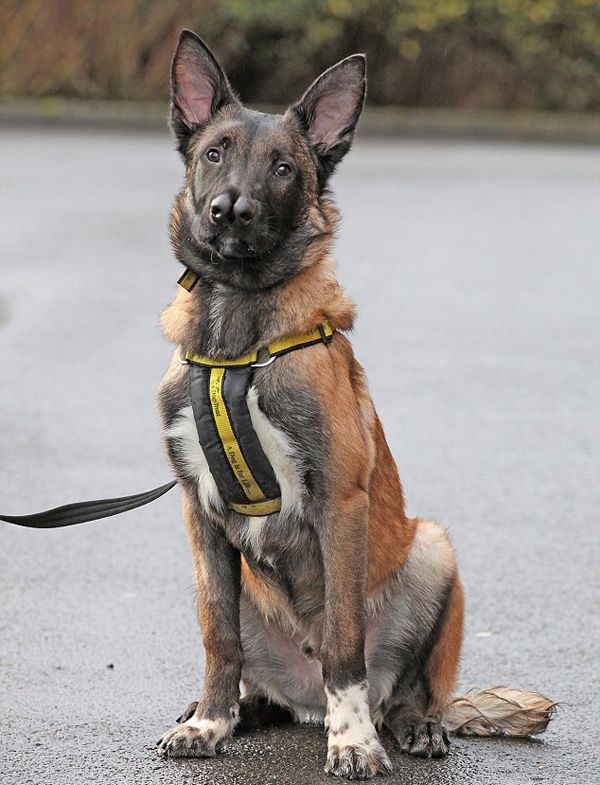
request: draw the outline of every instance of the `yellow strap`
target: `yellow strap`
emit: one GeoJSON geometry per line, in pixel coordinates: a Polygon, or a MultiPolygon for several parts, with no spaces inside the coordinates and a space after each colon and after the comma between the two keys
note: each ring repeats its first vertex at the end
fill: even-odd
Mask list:
{"type": "Polygon", "coordinates": [[[210,373],[209,388],[209,394],[214,420],[217,426],[218,433],[227,458],[236,477],[248,499],[253,502],[267,500],[246,462],[233,431],[222,393],[222,387],[225,368],[213,368],[210,373]]]}
{"type": "Polygon", "coordinates": [[[184,360],[213,368],[220,368],[240,366],[246,366],[257,361],[257,353],[255,352],[233,359],[215,358],[187,353],[186,352],[184,360]]]}
{"type": "MultiPolygon", "coordinates": [[[[323,336],[330,338],[335,331],[327,320],[320,325],[323,331],[322,335],[318,327],[302,336],[286,337],[274,341],[268,345],[267,350],[271,358],[287,351],[323,340],[323,336]]],[[[258,352],[253,352],[234,359],[214,358],[186,353],[184,359],[190,362],[214,368],[221,368],[250,365],[257,362],[258,352]]]]}
{"type": "Polygon", "coordinates": [[[245,515],[256,516],[262,516],[271,514],[280,511],[281,507],[281,498],[279,498],[248,504],[242,504],[230,503],[227,505],[229,509],[245,515]]]}
{"type": "MultiPolygon", "coordinates": [[[[268,345],[268,351],[271,356],[275,356],[286,351],[311,343],[322,340],[320,329],[316,328],[315,329],[301,336],[291,337],[287,337],[274,341],[268,345]]],[[[328,321],[324,321],[321,326],[326,337],[330,337],[333,333],[333,329],[328,321]]]]}

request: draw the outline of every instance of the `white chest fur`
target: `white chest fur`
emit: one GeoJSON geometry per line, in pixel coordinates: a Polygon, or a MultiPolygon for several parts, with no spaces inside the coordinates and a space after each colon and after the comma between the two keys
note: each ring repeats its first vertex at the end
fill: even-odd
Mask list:
{"type": "MultiPolygon", "coordinates": [[[[250,387],[247,397],[247,402],[253,426],[264,452],[272,466],[281,490],[282,504],[281,515],[301,512],[303,489],[299,456],[285,433],[273,425],[259,407],[256,387],[250,387]]],[[[198,485],[198,495],[201,503],[207,510],[210,506],[224,509],[224,504],[201,447],[191,405],[180,410],[170,427],[165,432],[165,436],[177,456],[178,462],[187,477],[195,479],[198,485]]],[[[247,517],[248,527],[246,535],[254,550],[260,550],[260,533],[266,517],[247,517]]]]}

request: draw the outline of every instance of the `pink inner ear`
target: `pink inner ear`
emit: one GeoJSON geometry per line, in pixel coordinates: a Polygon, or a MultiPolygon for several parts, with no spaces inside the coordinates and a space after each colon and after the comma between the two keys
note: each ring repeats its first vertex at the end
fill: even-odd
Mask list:
{"type": "Polygon", "coordinates": [[[197,124],[202,125],[208,122],[210,115],[215,92],[214,86],[208,78],[202,74],[193,73],[192,69],[182,64],[177,70],[177,86],[176,95],[177,103],[184,114],[186,122],[192,125],[197,124]]]}
{"type": "Polygon", "coordinates": [[[339,141],[343,129],[350,124],[357,97],[351,90],[339,90],[324,95],[318,100],[314,111],[314,118],[309,131],[309,139],[314,144],[322,144],[328,147],[339,141]]]}

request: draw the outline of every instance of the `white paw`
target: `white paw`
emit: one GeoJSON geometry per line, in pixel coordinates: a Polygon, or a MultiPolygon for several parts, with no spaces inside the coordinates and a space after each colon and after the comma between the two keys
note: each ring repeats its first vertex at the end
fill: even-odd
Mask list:
{"type": "Polygon", "coordinates": [[[376,734],[375,736],[360,744],[351,744],[340,747],[334,743],[329,746],[327,761],[324,769],[326,773],[336,776],[360,780],[369,779],[378,774],[386,774],[391,772],[392,768],[389,759],[376,734]]]}
{"type": "Polygon", "coordinates": [[[193,717],[187,721],[177,725],[166,733],[158,743],[158,753],[170,757],[215,757],[223,742],[232,732],[234,723],[231,719],[220,718],[215,720],[203,719],[199,720],[193,717]]]}
{"type": "Polygon", "coordinates": [[[369,712],[366,681],[335,691],[326,690],[328,699],[328,714],[326,722],[328,726],[328,755],[325,771],[331,775],[353,779],[368,779],[379,773],[384,774],[391,771],[391,765],[387,755],[380,742],[369,712]]]}

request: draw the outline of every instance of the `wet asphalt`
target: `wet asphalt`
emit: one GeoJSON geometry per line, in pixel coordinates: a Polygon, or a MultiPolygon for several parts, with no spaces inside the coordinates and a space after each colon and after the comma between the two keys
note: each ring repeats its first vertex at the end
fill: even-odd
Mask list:
{"type": "MultiPolygon", "coordinates": [[[[398,754],[390,737],[383,739],[396,769],[387,782],[411,785],[591,784],[600,780],[598,748],[598,558],[600,481],[600,152],[595,148],[375,140],[358,142],[333,182],[344,217],[337,248],[340,277],[360,306],[354,339],[403,479],[410,513],[433,517],[450,529],[467,593],[467,620],[460,688],[505,684],[541,690],[561,702],[560,712],[541,741],[455,739],[446,761],[419,761],[398,754]]],[[[167,135],[12,128],[1,133],[0,308],[0,511],[19,514],[81,499],[127,494],[166,482],[171,474],[161,451],[155,392],[171,351],[157,328],[158,315],[173,294],[180,270],[170,255],[166,228],[168,209],[183,172],[167,135]]],[[[145,509],[67,530],[36,532],[0,524],[0,774],[3,785],[163,785],[309,785],[329,781],[322,771],[327,743],[322,730],[309,728],[268,729],[234,738],[218,760],[160,760],[153,745],[200,688],[204,661],[195,616],[191,562],[175,490],[145,509]]]]}

